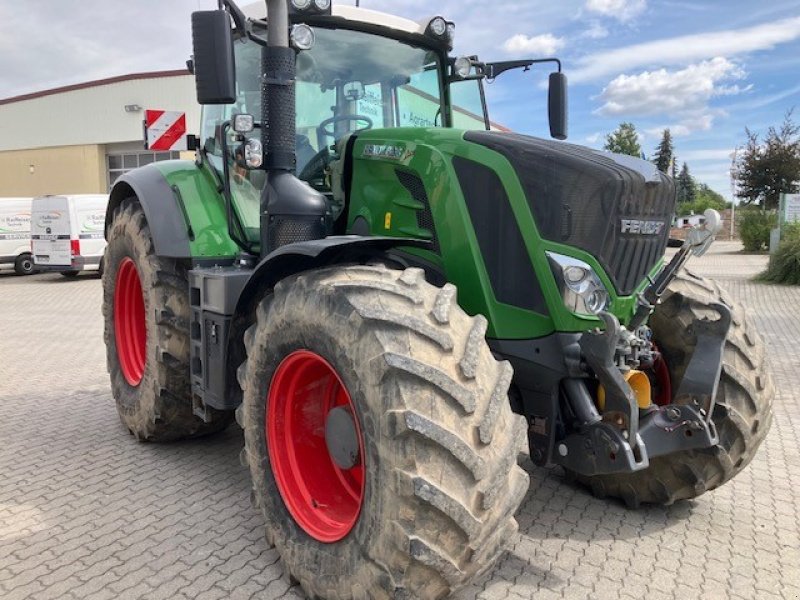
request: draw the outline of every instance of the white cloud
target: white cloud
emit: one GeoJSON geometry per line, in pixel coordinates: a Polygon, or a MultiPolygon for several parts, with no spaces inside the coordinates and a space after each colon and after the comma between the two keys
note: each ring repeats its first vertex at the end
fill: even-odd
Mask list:
{"type": "Polygon", "coordinates": [[[715,57],[731,57],[755,51],[771,49],[778,45],[800,38],[800,17],[796,17],[740,29],[701,33],[653,41],[591,54],[580,61],[577,69],[572,70],[569,74],[571,82],[588,81],[655,64],[662,65],[683,65],[692,61],[705,60],[715,57]]]}
{"type": "Polygon", "coordinates": [[[588,29],[584,30],[579,36],[583,38],[597,40],[607,38],[610,34],[609,30],[597,21],[592,21],[588,29]]]}
{"type": "Polygon", "coordinates": [[[548,33],[531,37],[521,34],[515,35],[507,40],[503,46],[506,52],[511,54],[522,53],[527,53],[535,55],[550,55],[554,54],[564,46],[566,40],[554,36],[548,33]]]}
{"type": "Polygon", "coordinates": [[[585,7],[587,11],[615,18],[622,22],[629,21],[643,12],[646,8],[646,0],[587,0],[585,7]]]}
{"type": "Polygon", "coordinates": [[[669,129],[674,138],[682,137],[686,137],[697,131],[707,131],[712,128],[715,118],[725,113],[708,109],[705,111],[699,111],[695,114],[687,115],[675,122],[661,125],[657,127],[649,128],[645,130],[648,135],[659,139],[665,129],[669,129]]]}
{"type": "Polygon", "coordinates": [[[636,75],[620,75],[610,82],[599,95],[604,104],[595,112],[605,116],[626,115],[684,114],[704,110],[713,96],[732,95],[740,93],[745,89],[737,85],[724,85],[725,83],[743,78],[745,74],[741,67],[725,58],[718,57],[675,71],[661,69],[654,71],[645,71],[636,75]]]}

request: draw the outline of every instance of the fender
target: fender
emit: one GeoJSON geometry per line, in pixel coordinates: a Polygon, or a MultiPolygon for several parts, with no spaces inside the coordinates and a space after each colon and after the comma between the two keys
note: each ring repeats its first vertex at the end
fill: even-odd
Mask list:
{"type": "Polygon", "coordinates": [[[105,235],[107,239],[114,212],[126,198],[136,196],[145,214],[151,233],[156,254],[160,256],[175,258],[191,258],[190,244],[191,226],[178,198],[164,175],[154,164],[128,172],[119,178],[111,190],[105,221],[105,235]]]}
{"type": "Polygon", "coordinates": [[[430,248],[432,243],[426,240],[392,237],[346,235],[348,236],[335,236],[285,245],[277,249],[265,258],[257,265],[241,293],[236,309],[236,314],[240,314],[251,301],[252,296],[260,290],[267,290],[286,277],[307,270],[331,265],[358,262],[378,256],[392,249],[403,246],[407,247],[430,248]]]}
{"type": "Polygon", "coordinates": [[[432,242],[425,240],[390,237],[369,237],[352,235],[331,237],[286,245],[277,249],[258,264],[249,277],[240,294],[232,317],[231,326],[227,341],[225,368],[216,371],[225,376],[225,404],[214,408],[223,409],[234,409],[241,403],[242,391],[237,382],[236,371],[245,359],[244,336],[246,330],[253,322],[257,305],[263,295],[282,279],[303,271],[332,265],[362,262],[382,255],[393,248],[404,247],[431,248],[432,242]]]}

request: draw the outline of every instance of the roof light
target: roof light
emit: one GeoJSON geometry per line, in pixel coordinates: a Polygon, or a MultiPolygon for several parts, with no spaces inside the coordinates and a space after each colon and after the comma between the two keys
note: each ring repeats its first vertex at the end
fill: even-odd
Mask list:
{"type": "Polygon", "coordinates": [[[331,15],[331,0],[290,0],[290,7],[294,13],[316,14],[331,15]]]}

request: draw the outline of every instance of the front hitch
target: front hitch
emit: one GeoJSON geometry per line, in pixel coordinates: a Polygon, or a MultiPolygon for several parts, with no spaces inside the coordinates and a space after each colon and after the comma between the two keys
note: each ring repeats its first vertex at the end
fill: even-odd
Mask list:
{"type": "Polygon", "coordinates": [[[601,416],[593,407],[587,409],[585,380],[571,379],[564,389],[574,413],[583,416],[575,431],[557,443],[554,461],[571,471],[587,476],[638,471],[648,467],[652,458],[677,452],[710,447],[718,443],[718,434],[711,419],[721,370],[725,342],[731,325],[731,311],[723,304],[712,304],[720,319],[697,321],[686,333],[693,338],[693,352],[672,404],[640,410],[633,391],[623,378],[614,358],[621,327],[614,316],[606,313],[601,315],[606,325],[605,330],[583,334],[579,343],[585,360],[605,390],[605,410],[601,416]]]}

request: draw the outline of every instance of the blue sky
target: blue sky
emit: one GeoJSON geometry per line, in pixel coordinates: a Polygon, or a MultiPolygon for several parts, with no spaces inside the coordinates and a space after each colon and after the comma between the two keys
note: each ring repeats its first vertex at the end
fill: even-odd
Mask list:
{"type": "MultiPolygon", "coordinates": [[[[731,153],[745,142],[745,126],[760,132],[781,122],[786,111],[795,106],[800,121],[800,0],[756,2],[749,1],[631,0],[563,0],[559,2],[448,0],[442,2],[363,0],[361,6],[416,16],[436,8],[457,22],[457,53],[478,52],[484,60],[540,57],[554,54],[562,58],[570,83],[570,142],[602,147],[605,135],[623,121],[632,121],[642,135],[641,145],[650,158],[665,126],[672,129],[679,163],[685,160],[694,176],[729,198],[731,153]]],[[[542,136],[547,135],[545,81],[547,67],[533,73],[507,73],[488,88],[493,119],[521,132],[542,136]]]]}
{"type": "MultiPolygon", "coordinates": [[[[486,61],[559,55],[570,80],[570,142],[601,147],[607,134],[623,121],[632,121],[643,136],[641,143],[647,155],[652,155],[664,126],[672,129],[679,161],[687,161],[694,176],[730,197],[730,154],[745,141],[744,127],[762,131],[781,122],[787,110],[797,105],[800,122],[800,0],[713,0],[362,0],[361,6],[417,19],[440,14],[457,22],[457,53],[478,54],[486,61]]],[[[213,8],[216,0],[83,0],[79,3],[56,0],[29,0],[20,3],[0,2],[0,98],[62,85],[135,72],[182,68],[191,50],[189,16],[193,10],[213,8]],[[30,31],[47,30],[46,42],[31,44],[30,31]]],[[[543,67],[530,73],[508,72],[488,88],[492,118],[519,132],[547,136],[545,82],[548,69],[543,67]]],[[[353,5],[355,0],[333,0],[353,5]]]]}

